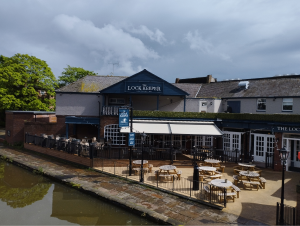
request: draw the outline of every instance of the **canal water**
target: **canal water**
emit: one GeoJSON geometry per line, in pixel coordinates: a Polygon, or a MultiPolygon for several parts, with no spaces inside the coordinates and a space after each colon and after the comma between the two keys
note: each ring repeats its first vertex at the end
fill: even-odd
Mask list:
{"type": "Polygon", "coordinates": [[[8,162],[0,160],[0,225],[155,225],[155,223],[116,206],[93,197],[61,184],[52,181],[42,176],[13,165],[8,162]]]}

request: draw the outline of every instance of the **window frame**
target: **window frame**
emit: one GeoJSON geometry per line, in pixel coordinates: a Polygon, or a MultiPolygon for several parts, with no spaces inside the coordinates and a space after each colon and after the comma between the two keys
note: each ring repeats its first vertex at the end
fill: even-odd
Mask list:
{"type": "Polygon", "coordinates": [[[109,98],[109,104],[118,105],[124,105],[125,103],[125,98],[109,98]]]}
{"type": "Polygon", "coordinates": [[[266,102],[266,98],[258,98],[256,102],[256,110],[259,111],[266,111],[266,105],[267,107],[266,102]],[[262,104],[263,105],[264,103],[265,109],[259,109],[259,104],[262,104]],[[262,101],[263,100],[265,101],[262,101]]]}
{"type": "Polygon", "coordinates": [[[292,112],[293,111],[293,98],[283,98],[282,101],[282,111],[287,112],[292,112]],[[291,110],[285,109],[284,110],[284,106],[291,106],[292,108],[291,110]],[[291,103],[291,105],[285,105],[285,103],[291,103]],[[288,99],[292,101],[284,101],[288,99]]]}

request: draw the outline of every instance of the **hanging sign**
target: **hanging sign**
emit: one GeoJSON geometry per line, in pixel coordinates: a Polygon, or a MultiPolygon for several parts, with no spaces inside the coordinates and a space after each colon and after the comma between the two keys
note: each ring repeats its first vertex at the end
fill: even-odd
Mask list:
{"type": "Polygon", "coordinates": [[[119,108],[119,127],[129,127],[129,109],[119,108]]]}
{"type": "Polygon", "coordinates": [[[129,138],[128,142],[128,146],[134,146],[135,144],[135,133],[132,132],[128,134],[130,135],[128,136],[129,138]]]}

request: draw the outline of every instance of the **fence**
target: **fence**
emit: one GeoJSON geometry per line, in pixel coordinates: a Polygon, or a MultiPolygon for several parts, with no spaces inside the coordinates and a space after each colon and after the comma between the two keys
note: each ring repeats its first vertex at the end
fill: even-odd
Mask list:
{"type": "MultiPolygon", "coordinates": [[[[226,188],[222,188],[211,185],[206,182],[197,181],[182,177],[179,178],[175,175],[171,175],[166,179],[161,179],[160,177],[156,176],[155,172],[149,172],[143,174],[144,181],[142,182],[151,186],[165,190],[176,195],[176,194],[197,200],[216,205],[226,207],[227,199],[227,192],[226,188]]],[[[94,167],[96,170],[115,175],[129,179],[137,181],[141,181],[142,173],[141,175],[141,170],[135,171],[138,173],[132,173],[132,175],[129,174],[129,164],[127,163],[119,162],[112,159],[98,159],[98,167],[94,167]]]]}
{"type": "Polygon", "coordinates": [[[265,162],[265,166],[266,168],[270,168],[274,169],[274,155],[275,154],[271,153],[266,152],[265,162]]]}
{"type": "MultiPolygon", "coordinates": [[[[296,225],[296,208],[294,207],[289,206],[284,204],[283,206],[283,225],[296,225]]],[[[280,211],[281,205],[282,204],[277,202],[276,215],[276,225],[278,225],[282,224],[280,221],[281,213],[280,211]]]]}

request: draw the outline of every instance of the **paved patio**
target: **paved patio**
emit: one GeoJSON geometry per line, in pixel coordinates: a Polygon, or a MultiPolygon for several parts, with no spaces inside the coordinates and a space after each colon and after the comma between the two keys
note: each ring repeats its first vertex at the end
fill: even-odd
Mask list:
{"type": "MultiPolygon", "coordinates": [[[[270,225],[275,224],[276,214],[276,203],[280,201],[281,194],[282,172],[274,171],[270,169],[261,168],[262,170],[261,176],[265,178],[267,181],[265,189],[260,188],[258,191],[255,189],[245,189],[239,184],[241,191],[238,199],[237,197],[234,202],[229,201],[223,211],[225,212],[234,214],[244,218],[252,219],[256,221],[262,222],[270,225]]],[[[296,207],[296,202],[297,196],[296,189],[296,185],[299,181],[300,177],[300,172],[285,172],[285,198],[284,203],[293,207],[296,207]]],[[[152,173],[145,173],[145,183],[156,186],[156,181],[154,171],[159,169],[159,165],[168,165],[169,161],[154,161],[149,160],[149,163],[154,165],[152,173]]],[[[177,169],[182,171],[181,181],[185,179],[192,180],[193,178],[193,166],[181,165],[180,161],[175,161],[174,164],[177,168],[177,169]]],[[[233,167],[239,165],[234,163],[225,163],[225,171],[222,175],[222,179],[227,179],[233,182],[233,167]]],[[[121,164],[116,164],[116,168],[124,167],[121,171],[116,170],[116,174],[122,172],[127,173],[127,167],[128,161],[117,161],[121,164]]],[[[164,186],[170,189],[173,187],[172,182],[167,182],[163,183],[159,182],[159,187],[164,186]]],[[[104,167],[104,171],[108,171],[113,173],[113,167],[104,167]]],[[[139,181],[139,175],[133,175],[129,178],[139,181]]],[[[192,164],[188,161],[185,161],[185,164],[192,164]]],[[[175,180],[175,184],[181,182],[175,180]]],[[[102,167],[97,169],[102,170],[102,167]]],[[[186,195],[189,195],[188,191],[186,195]]]]}

